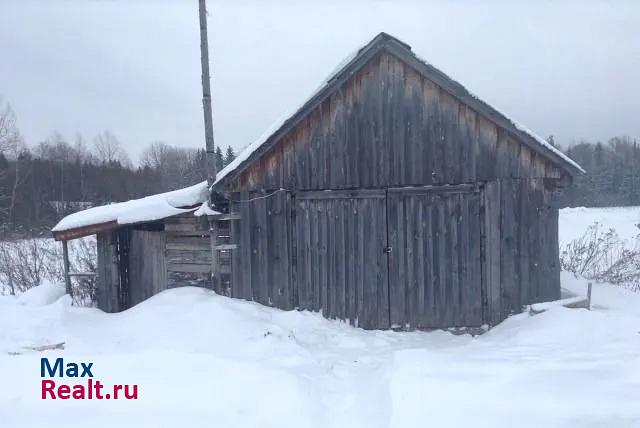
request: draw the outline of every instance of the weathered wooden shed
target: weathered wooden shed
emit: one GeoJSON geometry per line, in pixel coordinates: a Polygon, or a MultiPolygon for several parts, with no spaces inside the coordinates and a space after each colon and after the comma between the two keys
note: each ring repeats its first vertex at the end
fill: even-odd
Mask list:
{"type": "MultiPolygon", "coordinates": [[[[203,203],[209,199],[208,183],[204,182],[188,188],[135,200],[93,208],[65,217],[53,230],[53,237],[64,244],[65,270],[68,271],[67,241],[96,234],[97,250],[96,294],[98,307],[107,312],[117,312],[127,309],[165,289],[188,285],[212,288],[212,242],[208,214],[213,214],[203,203]]],[[[226,251],[217,251],[217,278],[222,285],[230,278],[230,254],[226,251]]],[[[216,242],[222,242],[225,237],[224,222],[217,227],[216,242]]],[[[85,272],[67,272],[68,288],[72,277],[91,275],[85,272]]]]}
{"type": "Polygon", "coordinates": [[[228,213],[232,259],[232,281],[214,286],[220,292],[284,309],[309,309],[366,328],[421,329],[493,325],[530,303],[559,299],[560,293],[558,250],[558,212],[553,196],[583,170],[564,154],[467,91],[464,87],[416,56],[408,45],[383,32],[345,61],[315,94],[267,137],[252,144],[235,161],[218,174],[214,187],[215,209],[228,213]]]}
{"type": "Polygon", "coordinates": [[[305,103],[263,138],[248,146],[235,161],[218,173],[211,192],[205,183],[187,189],[74,214],[53,228],[55,238],[62,241],[92,234],[98,237],[98,307],[108,311],[121,311],[166,288],[185,285],[206,286],[221,294],[283,309],[313,310],[367,329],[423,329],[495,325],[528,304],[560,298],[557,193],[583,170],[563,153],[468,92],[464,87],[415,55],[407,44],[383,33],[348,58],[305,103]],[[215,211],[202,204],[210,198],[215,211]]]}

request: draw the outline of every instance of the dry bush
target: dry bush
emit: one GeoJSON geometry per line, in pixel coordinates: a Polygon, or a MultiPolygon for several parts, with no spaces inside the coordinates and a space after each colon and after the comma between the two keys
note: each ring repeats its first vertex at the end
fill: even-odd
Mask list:
{"type": "MultiPolygon", "coordinates": [[[[43,280],[48,280],[54,283],[64,284],[64,270],[61,244],[48,239],[36,239],[0,241],[0,294],[18,294],[41,284],[43,280]]],[[[88,238],[69,241],[69,263],[71,272],[96,273],[97,259],[95,239],[88,238]]],[[[74,304],[81,306],[91,306],[95,304],[96,290],[96,276],[72,277],[72,292],[74,304]]]]}
{"type": "Polygon", "coordinates": [[[0,282],[7,287],[9,294],[15,295],[18,292],[23,292],[31,288],[40,284],[47,274],[46,268],[49,261],[43,240],[35,239],[27,240],[6,241],[0,242],[0,282]]]}
{"type": "Polygon", "coordinates": [[[613,229],[604,230],[599,223],[594,223],[587,230],[583,236],[568,243],[561,251],[560,260],[562,269],[591,280],[627,286],[632,289],[640,291],[640,240],[637,236],[630,247],[613,229]]]}

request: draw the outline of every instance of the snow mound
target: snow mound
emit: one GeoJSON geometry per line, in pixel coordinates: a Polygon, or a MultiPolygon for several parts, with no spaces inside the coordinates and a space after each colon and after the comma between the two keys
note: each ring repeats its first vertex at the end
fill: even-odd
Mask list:
{"type": "Polygon", "coordinates": [[[201,204],[207,200],[210,195],[206,181],[190,187],[160,194],[153,195],[139,199],[92,208],[72,214],[63,218],[51,231],[58,232],[85,226],[115,221],[119,224],[128,224],[156,220],[195,210],[193,206],[201,204]]]}
{"type": "Polygon", "coordinates": [[[18,303],[22,305],[35,306],[39,306],[48,305],[56,301],[65,294],[65,288],[60,285],[49,283],[43,283],[24,292],[17,299],[18,303]]]}

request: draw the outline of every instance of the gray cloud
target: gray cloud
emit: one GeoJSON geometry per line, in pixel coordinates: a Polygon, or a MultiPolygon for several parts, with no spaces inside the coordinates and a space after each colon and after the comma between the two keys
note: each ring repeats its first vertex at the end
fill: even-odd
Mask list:
{"type": "MultiPolygon", "coordinates": [[[[305,2],[283,1],[255,1],[225,2],[209,0],[213,83],[215,142],[240,148],[255,139],[276,118],[305,99],[344,56],[377,33],[384,30],[409,43],[418,54],[464,84],[467,88],[540,134],[553,134],[563,143],[583,138],[604,140],[614,135],[640,136],[640,79],[640,7],[637,2],[613,2],[399,1],[305,2]]],[[[0,94],[15,107],[23,134],[34,145],[55,130],[70,137],[78,132],[90,137],[107,128],[115,132],[135,156],[149,142],[159,139],[183,146],[203,146],[197,13],[197,1],[186,1],[93,1],[81,0],[21,1],[0,0],[0,94]]]]}

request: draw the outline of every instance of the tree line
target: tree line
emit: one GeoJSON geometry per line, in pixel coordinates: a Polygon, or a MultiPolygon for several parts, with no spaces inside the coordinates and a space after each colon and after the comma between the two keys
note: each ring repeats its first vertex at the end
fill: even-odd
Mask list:
{"type": "MultiPolygon", "coordinates": [[[[93,206],[132,199],[188,186],[206,179],[206,154],[204,149],[181,148],[159,141],[151,143],[142,153],[137,165],[133,164],[127,152],[113,133],[105,130],[90,141],[78,134],[71,140],[56,132],[44,141],[32,146],[27,145],[20,133],[15,115],[10,106],[0,101],[0,234],[46,232],[61,218],[70,213],[93,206]]],[[[613,137],[607,143],[583,141],[571,145],[564,151],[588,172],[576,178],[573,185],[564,191],[560,198],[560,206],[617,206],[640,205],[640,148],[636,140],[629,137],[613,137]]],[[[215,160],[218,172],[236,157],[231,146],[224,151],[218,146],[215,153],[215,160]]],[[[548,142],[555,144],[551,136],[548,142]]]]}
{"type": "MultiPolygon", "coordinates": [[[[15,114],[9,105],[3,104],[0,99],[0,237],[29,235],[48,232],[55,223],[67,214],[94,206],[132,199],[185,187],[206,180],[206,153],[204,149],[177,147],[161,141],[152,142],[142,152],[138,164],[134,165],[127,152],[114,134],[108,131],[102,132],[88,142],[81,134],[69,139],[57,132],[52,133],[47,139],[32,146],[27,145],[19,130],[15,114]]],[[[218,145],[215,154],[216,166],[219,171],[236,157],[234,151],[230,146],[224,152],[218,145]]]]}

